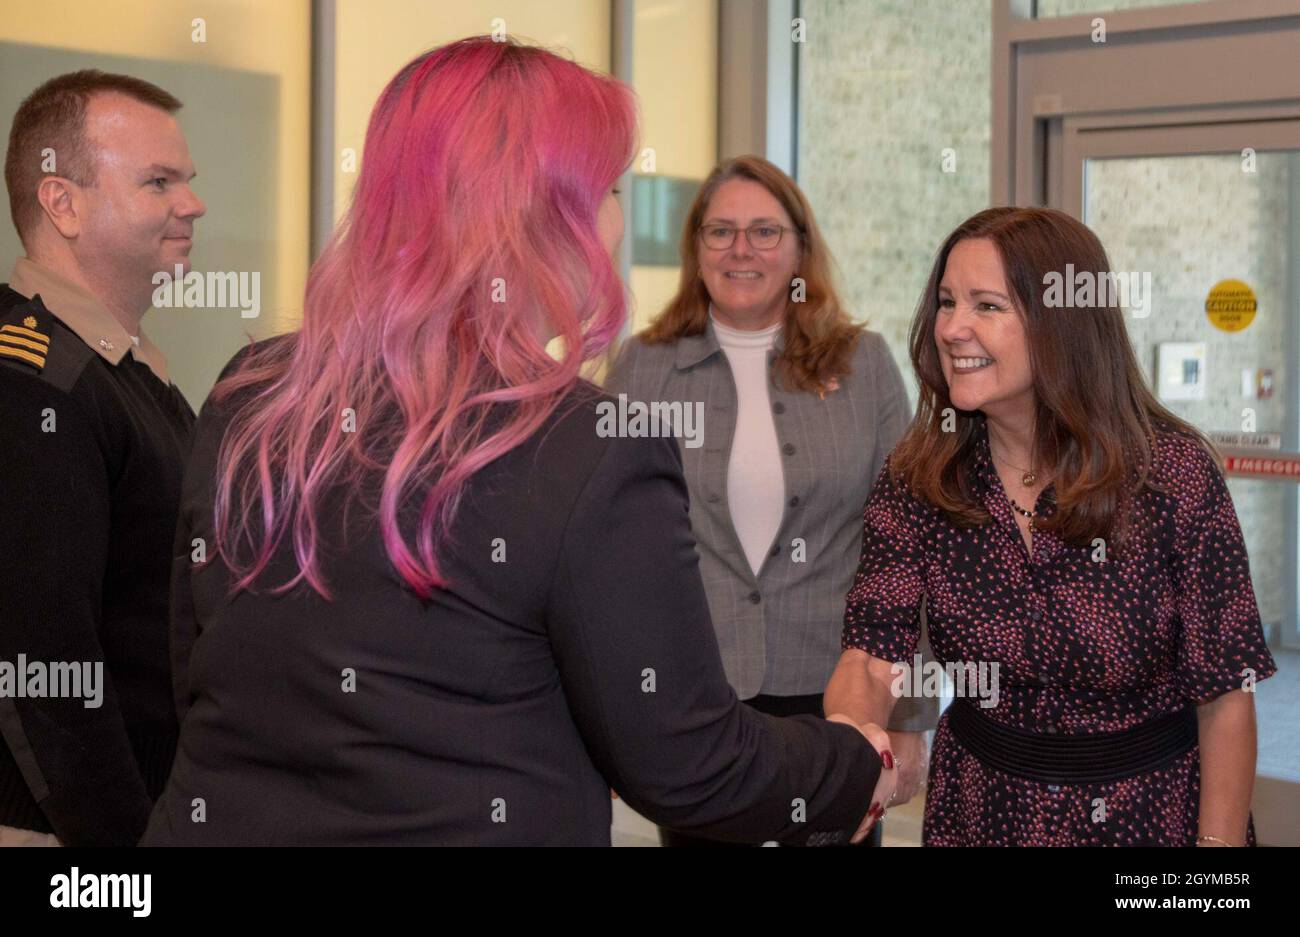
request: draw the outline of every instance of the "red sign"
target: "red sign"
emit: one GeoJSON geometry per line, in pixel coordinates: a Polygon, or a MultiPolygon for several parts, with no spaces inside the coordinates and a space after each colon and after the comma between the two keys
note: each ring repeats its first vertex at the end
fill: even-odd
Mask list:
{"type": "Polygon", "coordinates": [[[1274,452],[1256,452],[1249,453],[1224,453],[1224,471],[1229,476],[1267,479],[1300,481],[1300,453],[1274,452]]]}

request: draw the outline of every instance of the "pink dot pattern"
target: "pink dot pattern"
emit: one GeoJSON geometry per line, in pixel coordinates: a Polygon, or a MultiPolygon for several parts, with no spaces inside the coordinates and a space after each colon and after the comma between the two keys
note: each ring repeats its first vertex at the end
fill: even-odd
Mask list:
{"type": "MultiPolygon", "coordinates": [[[[847,602],[842,644],[882,659],[911,662],[919,640],[921,599],[925,596],[929,641],[938,662],[999,664],[999,703],[981,713],[1004,724],[1041,733],[1081,734],[1119,731],[1248,685],[1277,672],[1262,630],[1242,534],[1222,472],[1196,441],[1163,428],[1157,435],[1151,479],[1163,491],[1144,490],[1132,501],[1130,541],[1100,560],[1094,545],[1075,546],[1037,529],[1027,550],[989,453],[986,420],[978,415],[968,484],[992,517],[979,528],[961,529],[890,476],[887,460],[865,508],[863,553],[847,602]]],[[[1051,786],[987,768],[953,737],[944,714],[935,732],[922,837],[926,845],[1192,845],[1198,833],[1199,752],[1196,748],[1159,769],[1112,783],[1051,786]]],[[[1035,507],[1045,516],[1055,511],[1055,490],[1049,485],[1035,507]]]]}

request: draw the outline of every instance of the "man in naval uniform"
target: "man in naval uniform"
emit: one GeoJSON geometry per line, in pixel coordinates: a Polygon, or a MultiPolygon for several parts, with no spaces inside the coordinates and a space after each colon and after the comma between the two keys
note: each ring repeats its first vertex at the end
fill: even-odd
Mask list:
{"type": "Polygon", "coordinates": [[[28,96],[14,116],[4,169],[12,216],[24,248],[0,299],[0,844],[135,845],[169,773],[178,735],[167,652],[168,587],[183,465],[194,420],[191,408],[169,377],[165,358],[139,326],[152,301],[154,273],[188,267],[194,223],[205,207],[189,186],[195,172],[184,136],[173,115],[182,104],[166,91],[136,78],[83,70],[51,79],[28,96]]]}

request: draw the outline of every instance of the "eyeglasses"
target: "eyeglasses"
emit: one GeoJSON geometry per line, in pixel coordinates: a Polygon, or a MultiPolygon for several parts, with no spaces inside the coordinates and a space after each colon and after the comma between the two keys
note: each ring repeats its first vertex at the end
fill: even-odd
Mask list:
{"type": "MultiPolygon", "coordinates": [[[[743,229],[748,243],[752,249],[765,250],[774,248],[780,243],[784,230],[793,230],[779,225],[760,223],[743,229]]],[[[732,246],[740,229],[727,225],[719,224],[701,225],[699,229],[704,246],[714,250],[726,250],[732,246]]]]}

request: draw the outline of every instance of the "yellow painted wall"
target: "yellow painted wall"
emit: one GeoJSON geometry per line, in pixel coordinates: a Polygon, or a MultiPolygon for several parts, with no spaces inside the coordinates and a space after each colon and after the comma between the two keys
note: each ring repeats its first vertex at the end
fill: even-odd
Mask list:
{"type": "Polygon", "coordinates": [[[715,163],[717,148],[716,92],[717,86],[717,28],[716,5],[698,0],[637,0],[634,7],[633,85],[640,99],[642,115],[642,145],[656,150],[656,173],[673,176],[693,176],[707,173],[715,163]]]}
{"type": "MultiPolygon", "coordinates": [[[[38,2],[7,2],[0,20],[0,41],[235,68],[274,75],[280,80],[280,120],[277,127],[279,159],[276,188],[265,195],[275,201],[278,232],[274,268],[279,272],[275,296],[262,296],[263,316],[246,324],[259,337],[290,328],[300,311],[309,257],[310,51],[310,0],[112,0],[111,4],[84,0],[42,0],[38,2]],[[192,42],[192,20],[199,16],[206,21],[206,43],[192,42]]],[[[200,175],[195,187],[202,198],[202,160],[219,158],[219,154],[193,154],[200,175]]],[[[201,220],[195,236],[202,239],[201,220]]]]}
{"type": "MultiPolygon", "coordinates": [[[[611,14],[608,0],[496,0],[489,4],[464,3],[457,0],[338,0],[336,21],[334,215],[337,220],[346,209],[357,174],[341,171],[346,150],[352,150],[359,166],[369,114],[382,88],[397,70],[421,52],[454,39],[492,32],[496,16],[504,20],[507,33],[554,48],[566,49],[583,65],[605,71],[611,69],[611,14]]],[[[655,149],[656,173],[702,179],[715,164],[716,146],[717,5],[703,0],[637,0],[634,6],[633,86],[641,104],[643,146],[655,149]]],[[[637,331],[676,291],[676,268],[633,267],[629,285],[632,296],[630,331],[637,331]]]]}
{"type": "MultiPolygon", "coordinates": [[[[633,86],[639,96],[642,114],[642,147],[654,149],[656,174],[702,180],[717,162],[717,25],[716,4],[692,0],[636,0],[634,14],[633,86]]],[[[680,270],[675,267],[633,266],[629,284],[633,299],[629,335],[640,330],[661,310],[676,292],[680,270]]]]}
{"type": "Polygon", "coordinates": [[[506,33],[559,51],[566,48],[580,64],[607,72],[610,67],[611,25],[609,0],[494,0],[489,4],[449,0],[337,0],[335,91],[335,219],[345,212],[356,175],[339,171],[344,149],[354,149],[359,167],[368,117],[383,87],[402,66],[421,53],[451,40],[493,32],[495,18],[504,20],[506,33]]]}

